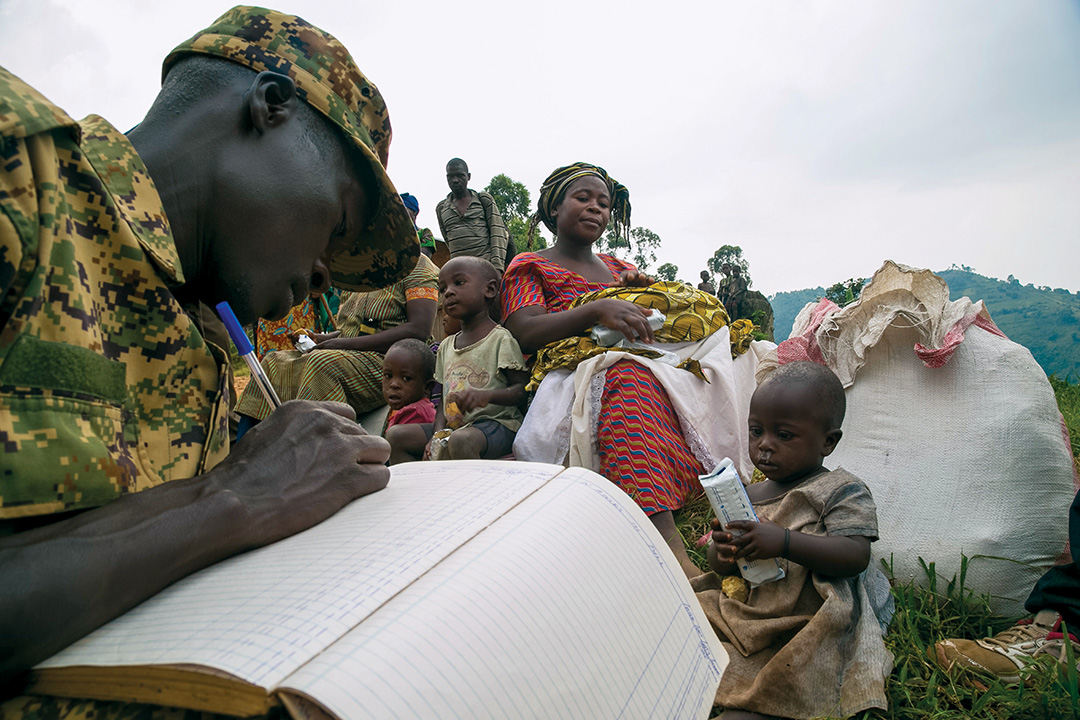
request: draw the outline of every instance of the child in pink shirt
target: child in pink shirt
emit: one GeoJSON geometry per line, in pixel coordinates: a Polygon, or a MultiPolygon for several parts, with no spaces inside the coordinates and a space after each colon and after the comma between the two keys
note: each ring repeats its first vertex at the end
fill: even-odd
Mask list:
{"type": "Polygon", "coordinates": [[[393,344],[384,357],[382,379],[384,398],[391,411],[383,434],[391,446],[390,464],[420,459],[427,443],[437,411],[429,397],[434,381],[435,356],[428,344],[418,339],[403,339],[393,344]]]}

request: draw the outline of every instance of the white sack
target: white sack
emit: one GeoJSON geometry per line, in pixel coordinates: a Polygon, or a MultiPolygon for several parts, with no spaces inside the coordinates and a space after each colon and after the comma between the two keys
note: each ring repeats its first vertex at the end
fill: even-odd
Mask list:
{"type": "MultiPolygon", "coordinates": [[[[857,303],[830,314],[813,335],[825,361],[848,385],[843,439],[825,465],[844,468],[860,477],[871,489],[878,509],[880,541],[873,544],[874,557],[892,561],[897,580],[926,579],[918,560],[935,561],[938,577],[946,581],[959,574],[962,553],[970,558],[966,585],[979,593],[990,593],[996,611],[1006,615],[1023,615],[1023,602],[1042,573],[1058,559],[1067,540],[1067,512],[1075,491],[1071,452],[1062,437],[1060,416],[1047,377],[1026,348],[975,325],[968,325],[956,350],[939,368],[928,368],[912,350],[918,342],[928,351],[940,348],[956,324],[989,317],[981,302],[949,301],[945,282],[928,271],[915,271],[889,262],[878,272],[857,303]]],[[[805,332],[812,313],[804,309],[791,337],[805,332]]]]}

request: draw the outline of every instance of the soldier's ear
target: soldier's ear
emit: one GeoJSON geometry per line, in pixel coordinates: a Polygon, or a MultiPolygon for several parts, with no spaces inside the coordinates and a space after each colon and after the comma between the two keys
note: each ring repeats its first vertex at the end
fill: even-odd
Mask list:
{"type": "Polygon", "coordinates": [[[287,76],[266,71],[257,74],[245,95],[248,113],[253,127],[261,133],[281,125],[289,119],[297,112],[300,102],[294,81],[287,76]]]}

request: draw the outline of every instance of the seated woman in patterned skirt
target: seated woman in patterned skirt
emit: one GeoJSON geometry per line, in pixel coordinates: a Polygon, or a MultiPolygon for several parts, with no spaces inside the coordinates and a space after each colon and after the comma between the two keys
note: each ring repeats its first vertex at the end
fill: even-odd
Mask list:
{"type": "MultiPolygon", "coordinates": [[[[675,526],[673,512],[702,491],[698,476],[726,455],[737,461],[745,456],[745,415],[740,413],[753,389],[753,362],[738,382],[730,382],[733,361],[727,332],[715,332],[728,322],[717,300],[677,283],[654,283],[629,263],[592,250],[611,220],[622,235],[629,230],[630,207],[628,190],[610,178],[602,168],[581,163],[555,170],[541,188],[536,221],[542,221],[557,236],[552,248],[519,254],[505,271],[502,299],[505,323],[525,353],[537,353],[534,374],[553,357],[580,356],[574,371],[546,372],[514,448],[518,459],[568,463],[592,468],[620,486],[649,514],[689,577],[701,573],[689,559],[675,526]],[[689,342],[659,346],[698,355],[681,357],[680,369],[637,355],[622,355],[587,346],[589,330],[598,323],[651,344],[655,335],[648,322],[650,310],[635,301],[607,296],[613,286],[643,289],[624,291],[632,295],[686,296],[685,317],[699,326],[689,342]],[[687,309],[706,302],[706,314],[687,309]],[[668,387],[677,391],[674,403],[668,387]]],[[[750,343],[738,342],[742,352],[750,343]]]]}
{"type": "MultiPolygon", "coordinates": [[[[343,292],[337,318],[338,332],[311,335],[317,346],[307,354],[296,350],[282,350],[271,352],[262,359],[262,364],[281,401],[299,399],[343,402],[353,407],[358,417],[384,405],[381,380],[383,354],[394,342],[406,338],[429,339],[435,316],[438,294],[438,268],[425,256],[421,255],[414,270],[403,280],[387,288],[367,293],[343,292]]],[[[236,408],[241,417],[239,436],[254,423],[269,416],[271,409],[255,384],[251,383],[245,389],[236,408]]]]}

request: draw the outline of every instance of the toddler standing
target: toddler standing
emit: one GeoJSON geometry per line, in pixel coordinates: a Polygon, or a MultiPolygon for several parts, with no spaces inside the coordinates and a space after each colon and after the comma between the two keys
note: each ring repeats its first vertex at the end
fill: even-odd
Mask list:
{"type": "Polygon", "coordinates": [[[868,569],[871,542],[877,539],[876,509],[869,490],[858,478],[841,469],[829,471],[822,464],[840,440],[846,399],[840,381],[828,368],[807,361],[782,365],[759,386],[751,399],[748,424],[751,461],[768,479],[745,488],[761,522],[739,521],[728,526],[744,532],[738,538],[714,525],[707,559],[713,572],[691,580],[700,602],[731,657],[715,697],[726,720],[769,717],[804,718],[852,715],[866,708],[886,708],[884,684],[893,660],[883,644],[882,631],[870,601],[868,583],[885,579],[875,568],[868,569]],[[722,576],[737,574],[736,558],[778,559],[787,574],[783,579],[751,588],[744,602],[721,593],[722,576]]]}
{"type": "Polygon", "coordinates": [[[448,261],[440,270],[439,285],[445,315],[460,321],[461,330],[443,340],[439,347],[436,363],[435,378],[443,387],[443,401],[438,408],[433,431],[450,430],[445,451],[439,459],[497,458],[512,452],[514,437],[524,418],[519,406],[524,396],[527,370],[519,345],[510,333],[491,318],[490,309],[498,294],[501,277],[489,261],[470,256],[459,256],[448,261]]]}

